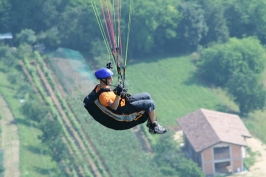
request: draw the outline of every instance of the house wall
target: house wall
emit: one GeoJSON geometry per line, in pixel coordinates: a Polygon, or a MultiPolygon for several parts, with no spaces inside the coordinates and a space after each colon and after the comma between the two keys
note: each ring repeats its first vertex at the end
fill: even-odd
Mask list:
{"type": "Polygon", "coordinates": [[[192,160],[197,163],[200,168],[202,168],[203,172],[208,176],[214,175],[215,173],[215,163],[222,162],[226,162],[227,161],[231,163],[231,168],[233,173],[240,171],[238,170],[243,171],[243,164],[242,151],[241,146],[232,144],[221,143],[207,149],[206,149],[200,153],[195,152],[194,148],[193,147],[185,135],[182,137],[184,138],[185,146],[186,151],[192,160]],[[214,147],[220,146],[224,146],[225,145],[229,145],[230,156],[230,160],[229,158],[220,160],[214,160],[214,147]]]}
{"type": "Polygon", "coordinates": [[[185,148],[188,153],[189,157],[194,161],[196,161],[196,156],[195,151],[188,139],[184,134],[184,136],[185,148]]]}
{"type": "Polygon", "coordinates": [[[241,146],[237,145],[233,145],[232,143],[231,148],[231,156],[232,172],[235,173],[239,171],[237,170],[243,171],[243,162],[242,153],[241,146]]]}
{"type": "MultiPolygon", "coordinates": [[[[215,147],[212,147],[202,151],[201,155],[202,163],[202,168],[203,172],[207,175],[214,175],[215,173],[214,163],[219,161],[214,160],[214,153],[213,148],[215,147]]],[[[243,171],[243,162],[241,146],[232,144],[230,144],[230,160],[228,159],[229,160],[231,164],[232,172],[235,173],[239,171],[243,171]]]]}
{"type": "Polygon", "coordinates": [[[202,168],[202,166],[201,153],[197,153],[194,149],[191,144],[187,138],[185,134],[183,136],[184,143],[185,142],[184,146],[185,150],[187,153],[187,154],[189,157],[190,158],[195,162],[197,163],[200,168],[202,168]]]}
{"type": "Polygon", "coordinates": [[[213,163],[213,153],[212,148],[207,148],[209,149],[205,149],[201,154],[202,164],[202,168],[203,172],[207,175],[211,175],[214,174],[213,163]]]}

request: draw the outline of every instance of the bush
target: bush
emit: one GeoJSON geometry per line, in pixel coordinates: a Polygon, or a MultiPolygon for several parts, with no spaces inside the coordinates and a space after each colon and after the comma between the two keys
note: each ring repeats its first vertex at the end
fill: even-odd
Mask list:
{"type": "Polygon", "coordinates": [[[160,138],[159,144],[158,144],[154,147],[155,151],[156,154],[155,154],[154,158],[160,168],[161,172],[165,174],[163,175],[170,176],[179,176],[184,177],[182,176],[197,177],[203,177],[205,176],[201,170],[197,165],[197,164],[192,161],[191,160],[186,158],[184,154],[181,150],[178,145],[174,140],[173,142],[173,136],[169,133],[160,138]]]}
{"type": "Polygon", "coordinates": [[[4,167],[4,150],[0,150],[0,177],[3,177],[4,175],[5,168],[4,167]]]}
{"type": "Polygon", "coordinates": [[[25,29],[23,30],[18,34],[16,35],[16,39],[20,44],[24,43],[31,44],[35,43],[37,39],[35,35],[35,32],[33,30],[29,29],[25,29]]]}
{"type": "Polygon", "coordinates": [[[224,86],[232,76],[236,72],[245,74],[251,72],[255,74],[259,74],[263,71],[265,67],[265,63],[264,48],[257,39],[249,37],[249,38],[240,39],[232,38],[227,43],[223,44],[217,44],[202,51],[201,57],[198,63],[199,69],[199,74],[208,82],[215,85],[220,86],[224,86]]]}
{"type": "Polygon", "coordinates": [[[250,147],[246,147],[248,148],[246,149],[248,154],[249,154],[249,157],[246,157],[244,160],[244,166],[248,169],[255,164],[256,153],[252,151],[250,147]]]}

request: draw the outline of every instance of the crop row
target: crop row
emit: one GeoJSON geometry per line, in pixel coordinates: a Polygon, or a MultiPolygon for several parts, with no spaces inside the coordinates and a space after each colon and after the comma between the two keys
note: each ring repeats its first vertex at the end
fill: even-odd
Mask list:
{"type": "MultiPolygon", "coordinates": [[[[108,176],[108,175],[100,160],[91,148],[91,146],[88,142],[88,140],[84,134],[83,130],[79,123],[67,104],[65,100],[66,99],[63,99],[60,93],[57,89],[54,89],[56,94],[56,96],[60,103],[63,109],[70,121],[73,127],[78,134],[86,148],[86,152],[88,152],[90,157],[91,157],[95,164],[96,164],[97,168],[102,175],[103,177],[108,176]]],[[[47,69],[45,64],[41,58],[42,57],[36,57],[37,59],[38,64],[40,65],[42,70],[45,71],[45,74],[50,84],[54,88],[56,88],[55,82],[54,81],[47,69]]]]}
{"type": "MultiPolygon", "coordinates": [[[[74,96],[67,101],[61,97],[61,94],[56,91],[56,95],[65,111],[70,119],[71,123],[80,136],[87,148],[91,147],[88,143],[88,137],[92,143],[97,151],[97,156],[89,149],[87,150],[92,157],[103,176],[108,175],[101,170],[102,165],[103,164],[108,167],[108,171],[111,176],[141,176],[144,174],[155,176],[160,174],[157,169],[153,169],[156,165],[152,160],[152,158],[142,150],[140,143],[135,136],[131,131],[115,131],[107,129],[96,123],[89,115],[83,107],[81,103],[82,97],[74,96]],[[104,157],[104,159],[98,160],[98,157],[104,157]],[[71,106],[69,109],[69,105],[71,106]]],[[[38,61],[39,62],[43,70],[47,67],[41,65],[42,60],[38,61]]],[[[51,85],[53,85],[53,80],[49,79],[51,85]]]]}
{"type": "MultiPolygon", "coordinates": [[[[25,65],[27,70],[28,70],[33,81],[38,91],[45,103],[46,104],[48,105],[51,111],[51,114],[55,116],[60,125],[61,125],[64,136],[67,141],[68,145],[71,149],[71,150],[74,154],[75,158],[76,156],[77,161],[81,161],[82,159],[82,155],[76,145],[73,141],[66,127],[57,110],[53,104],[52,100],[48,98],[41,84],[35,69],[29,62],[25,57],[23,61],[25,65]]],[[[86,170],[82,170],[86,172],[86,176],[93,176],[86,170]]],[[[78,174],[77,173],[75,169],[72,169],[72,172],[74,172],[74,174],[78,174]]]]}
{"type": "Polygon", "coordinates": [[[142,150],[142,146],[132,131],[127,130],[123,131],[115,131],[104,127],[94,120],[87,112],[83,107],[76,106],[79,101],[84,97],[80,95],[69,97],[68,102],[72,107],[73,111],[79,114],[78,118],[82,126],[85,127],[86,132],[92,141],[95,147],[98,151],[100,156],[104,157],[104,162],[108,167],[109,171],[112,176],[143,176],[143,174],[150,176],[157,176],[161,173],[156,169],[151,169],[157,165],[152,161],[152,159],[150,156],[142,150]]]}

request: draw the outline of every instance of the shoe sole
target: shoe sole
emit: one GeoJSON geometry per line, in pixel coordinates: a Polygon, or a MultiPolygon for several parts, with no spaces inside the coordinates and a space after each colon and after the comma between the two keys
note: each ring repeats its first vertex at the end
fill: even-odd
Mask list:
{"type": "Polygon", "coordinates": [[[167,133],[167,129],[166,131],[158,133],[159,132],[151,131],[153,132],[149,131],[150,134],[163,134],[167,133]]]}

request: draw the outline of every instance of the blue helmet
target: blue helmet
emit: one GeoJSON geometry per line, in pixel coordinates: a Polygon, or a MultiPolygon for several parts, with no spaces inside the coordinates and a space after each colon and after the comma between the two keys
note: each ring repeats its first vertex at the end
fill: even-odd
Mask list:
{"type": "Polygon", "coordinates": [[[100,68],[102,69],[97,70],[95,73],[96,78],[99,79],[104,79],[112,76],[113,74],[113,73],[110,69],[104,68],[100,68]]]}

